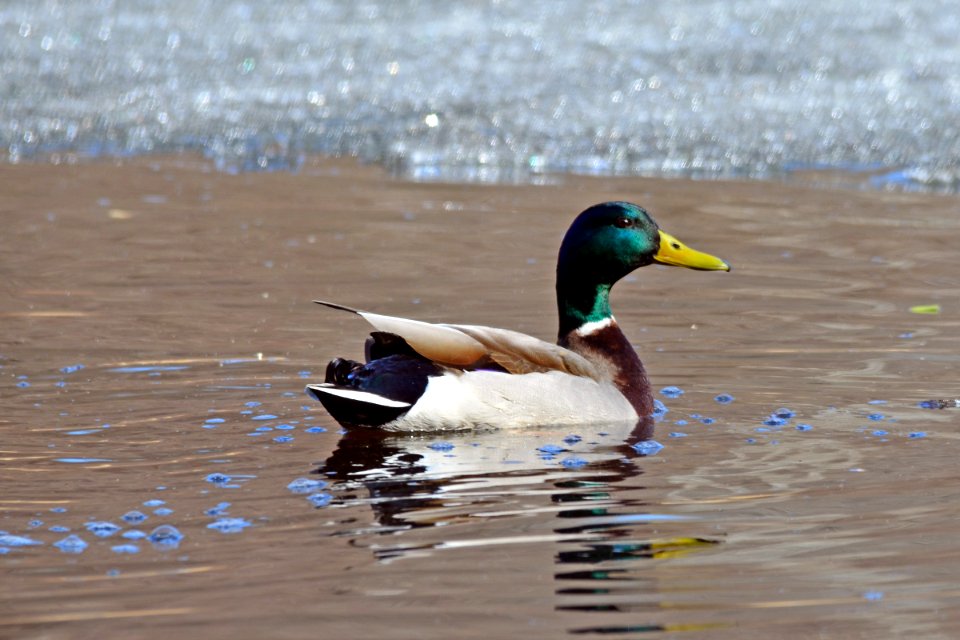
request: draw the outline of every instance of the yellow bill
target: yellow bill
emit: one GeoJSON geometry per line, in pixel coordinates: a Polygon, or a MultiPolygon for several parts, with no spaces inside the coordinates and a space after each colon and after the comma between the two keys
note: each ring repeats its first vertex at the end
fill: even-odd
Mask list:
{"type": "Polygon", "coordinates": [[[672,236],[660,230],[660,249],[654,257],[655,262],[667,265],[684,267],[697,270],[715,270],[730,271],[731,267],[724,261],[714,256],[689,248],[672,236]]]}

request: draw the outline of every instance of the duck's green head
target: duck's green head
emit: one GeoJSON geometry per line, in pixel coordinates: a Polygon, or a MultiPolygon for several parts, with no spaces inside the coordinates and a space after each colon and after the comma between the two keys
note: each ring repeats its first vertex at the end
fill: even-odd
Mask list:
{"type": "Polygon", "coordinates": [[[576,327],[583,323],[601,320],[610,316],[608,293],[613,284],[637,268],[655,263],[701,270],[730,270],[729,265],[721,259],[689,248],[672,236],[660,230],[657,224],[643,208],[628,202],[607,202],[590,207],[579,215],[566,233],[560,249],[557,271],[557,292],[561,315],[561,333],[565,325],[576,327]]]}

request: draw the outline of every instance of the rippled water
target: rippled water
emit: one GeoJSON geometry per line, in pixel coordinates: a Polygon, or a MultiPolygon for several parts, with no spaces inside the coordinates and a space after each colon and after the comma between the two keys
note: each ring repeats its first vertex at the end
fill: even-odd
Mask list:
{"type": "Polygon", "coordinates": [[[0,145],[11,162],[37,157],[65,161],[80,156],[124,155],[186,148],[204,152],[226,170],[298,167],[307,152],[356,155],[420,179],[527,180],[546,172],[731,176],[770,176],[810,166],[872,172],[874,184],[956,190],[958,180],[960,89],[960,13],[951,1],[873,3],[857,0],[805,3],[740,0],[736,2],[605,2],[601,7],[570,3],[331,2],[312,0],[267,4],[217,0],[60,3],[12,0],[0,6],[0,145]]]}
{"type": "Polygon", "coordinates": [[[146,637],[554,638],[569,635],[627,637],[684,631],[688,638],[957,636],[957,413],[919,408],[922,399],[959,397],[955,203],[952,198],[806,189],[776,185],[566,178],[554,187],[490,187],[402,183],[344,164],[305,165],[302,172],[230,176],[188,159],[63,167],[9,166],[0,171],[5,231],[0,237],[0,435],[0,635],[19,638],[146,637]],[[332,355],[358,355],[365,328],[359,320],[313,306],[316,297],[419,319],[496,324],[547,337],[554,333],[552,275],[556,247],[569,220],[586,205],[615,197],[643,202],[670,233],[735,265],[730,275],[648,267],[617,287],[613,300],[618,319],[638,345],[667,411],[653,427],[657,447],[637,451],[642,434],[618,427],[408,436],[343,432],[302,391],[332,355]]]}

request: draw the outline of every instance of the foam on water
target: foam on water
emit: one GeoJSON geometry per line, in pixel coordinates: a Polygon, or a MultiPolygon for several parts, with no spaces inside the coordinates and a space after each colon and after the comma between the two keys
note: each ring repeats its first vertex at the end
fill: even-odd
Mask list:
{"type": "Polygon", "coordinates": [[[202,150],[223,170],[296,169],[306,153],[349,154],[384,163],[411,177],[523,181],[543,172],[568,171],[607,174],[664,174],[762,177],[796,168],[876,169],[875,186],[930,186],[954,190],[960,181],[960,132],[955,115],[960,104],[960,17],[948,0],[913,3],[866,3],[861,0],[808,4],[747,0],[705,3],[694,0],[660,3],[617,0],[600,5],[550,2],[450,4],[432,0],[409,3],[296,0],[273,5],[226,0],[59,3],[11,0],[0,6],[0,156],[14,162],[37,156],[65,160],[64,151],[86,156],[125,155],[184,149],[202,150]]]}

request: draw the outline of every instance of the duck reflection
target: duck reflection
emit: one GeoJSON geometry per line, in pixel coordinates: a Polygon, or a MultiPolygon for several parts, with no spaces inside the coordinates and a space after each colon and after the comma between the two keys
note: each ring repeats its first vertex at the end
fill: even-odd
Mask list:
{"type": "MultiPolygon", "coordinates": [[[[496,544],[556,544],[552,572],[557,584],[557,610],[609,612],[636,611],[639,601],[631,603],[630,594],[646,593],[643,601],[649,603],[650,579],[643,575],[643,561],[685,554],[712,546],[714,542],[697,536],[647,539],[642,534],[657,523],[685,521],[684,516],[650,512],[641,498],[623,496],[642,494],[643,486],[635,479],[643,474],[642,456],[634,446],[652,437],[654,421],[649,418],[635,424],[607,424],[578,430],[547,428],[511,433],[500,431],[421,435],[393,434],[355,428],[345,434],[334,453],[315,471],[328,479],[336,502],[346,505],[369,504],[377,525],[338,533],[357,538],[356,544],[367,545],[381,562],[422,555],[446,548],[492,544],[489,540],[449,539],[418,542],[412,530],[486,518],[521,518],[536,513],[556,519],[550,535],[530,534],[530,528],[508,527],[508,535],[497,536],[496,544]],[[383,546],[361,538],[378,533],[393,533],[411,530],[400,545],[383,546]]],[[[649,624],[571,629],[572,633],[651,631],[649,624]]]]}
{"type": "MultiPolygon", "coordinates": [[[[419,493],[420,482],[443,484],[467,477],[495,477],[504,473],[511,475],[561,469],[574,470],[612,460],[629,460],[641,456],[632,445],[649,439],[653,432],[653,419],[647,418],[637,423],[610,423],[577,429],[549,427],[513,432],[499,430],[420,434],[395,434],[372,429],[352,429],[346,432],[333,453],[315,472],[330,478],[335,489],[360,486],[383,489],[385,485],[397,484],[419,493]]],[[[624,473],[639,473],[633,465],[625,465],[624,473]]]]}

